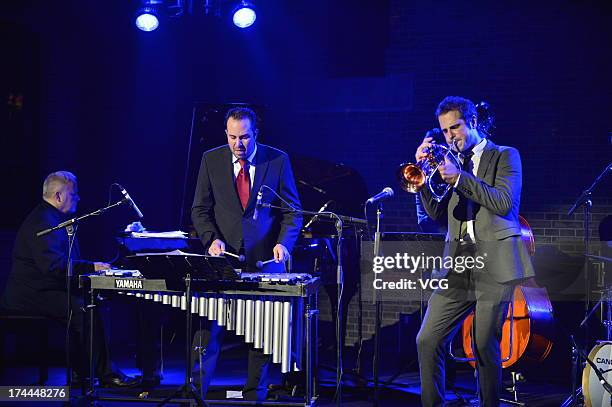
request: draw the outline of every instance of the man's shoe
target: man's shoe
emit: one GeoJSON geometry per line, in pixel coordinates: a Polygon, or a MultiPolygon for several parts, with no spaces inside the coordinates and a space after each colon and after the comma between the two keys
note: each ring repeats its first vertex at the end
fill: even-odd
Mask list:
{"type": "Polygon", "coordinates": [[[120,372],[114,372],[110,374],[103,377],[100,381],[101,387],[116,388],[127,388],[134,387],[140,384],[140,380],[126,375],[120,372]]]}

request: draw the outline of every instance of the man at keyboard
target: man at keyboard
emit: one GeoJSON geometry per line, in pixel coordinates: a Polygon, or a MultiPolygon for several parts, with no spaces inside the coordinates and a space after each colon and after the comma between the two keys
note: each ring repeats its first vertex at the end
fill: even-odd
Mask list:
{"type": "MultiPolygon", "coordinates": [[[[255,271],[259,261],[266,263],[264,272],[282,272],[301,228],[302,217],[288,207],[301,208],[289,158],[284,152],[257,142],[258,131],[256,113],[250,109],[241,107],[229,110],[225,117],[227,144],[203,153],[192,210],[192,221],[200,239],[210,255],[221,255],[225,252],[244,254],[246,261],[241,267],[255,271]],[[261,207],[261,202],[288,208],[283,210],[261,207]],[[269,263],[266,259],[275,259],[269,263]]],[[[197,331],[194,339],[196,346],[203,346],[205,351],[202,363],[203,375],[202,394],[206,393],[219,356],[223,331],[213,320],[209,330],[197,331]]],[[[265,376],[271,359],[260,350],[251,349],[249,353],[248,379],[243,389],[243,398],[250,400],[266,400],[265,376]]]]}
{"type": "MultiPolygon", "coordinates": [[[[66,271],[68,256],[68,235],[64,228],[37,238],[36,233],[42,230],[53,227],[66,220],[75,213],[79,199],[76,177],[72,173],[65,171],[51,173],[45,180],[43,186],[43,201],[39,203],[23,222],[17,234],[12,257],[12,268],[4,295],[0,302],[1,307],[16,312],[46,316],[66,323],[67,305],[66,280],[66,271]]],[[[101,322],[93,324],[96,331],[93,341],[95,372],[102,385],[109,387],[129,387],[137,384],[137,381],[112,368],[101,322]]],[[[80,296],[72,295],[72,316],[70,321],[71,335],[71,358],[76,377],[85,378],[87,373],[87,348],[83,340],[85,329],[82,310],[83,302],[80,296]]],[[[76,238],[72,248],[72,260],[74,276],[109,269],[111,264],[100,262],[92,262],[79,259],[79,249],[76,238]]]]}

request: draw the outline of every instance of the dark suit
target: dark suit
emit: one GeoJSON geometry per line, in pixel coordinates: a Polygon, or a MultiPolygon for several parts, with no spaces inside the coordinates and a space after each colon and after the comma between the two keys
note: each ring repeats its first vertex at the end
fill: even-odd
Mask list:
{"type": "MultiPolygon", "coordinates": [[[[202,158],[192,210],[192,221],[203,244],[207,249],[216,238],[226,243],[226,251],[237,253],[243,249],[248,267],[253,270],[257,261],[262,261],[272,258],[274,246],[279,243],[291,251],[301,228],[302,220],[300,215],[290,211],[266,208],[258,208],[258,220],[253,220],[257,193],[262,185],[267,185],[295,208],[301,208],[288,156],[280,150],[258,143],[254,160],[255,172],[254,179],[246,209],[242,208],[235,185],[233,169],[233,154],[227,145],[205,152],[202,158]]],[[[243,396],[248,399],[265,398],[266,393],[263,381],[270,359],[260,351],[251,349],[249,353],[249,368],[247,384],[243,390],[243,396]]],[[[194,341],[205,345],[206,351],[202,365],[205,374],[202,391],[206,392],[218,358],[223,330],[214,323],[210,331],[197,331],[194,341]]],[[[263,202],[269,202],[276,206],[285,205],[267,189],[263,189],[263,202]]],[[[284,270],[283,264],[268,263],[267,272],[284,270]]]]}
{"type": "MultiPolygon", "coordinates": [[[[55,226],[68,218],[65,215],[47,202],[43,201],[30,213],[21,226],[17,234],[12,257],[12,268],[2,300],[2,307],[23,313],[47,316],[65,322],[67,305],[66,284],[66,268],[68,256],[68,237],[65,229],[58,230],[41,237],[36,237],[36,232],[55,226]]],[[[83,339],[84,327],[82,308],[82,298],[77,295],[72,295],[72,310],[73,314],[71,325],[75,337],[72,341],[76,370],[85,377],[86,370],[83,355],[87,354],[83,339]]],[[[94,340],[94,356],[96,363],[96,373],[100,377],[111,373],[111,366],[102,332],[95,336],[101,340],[94,340]]],[[[74,275],[94,272],[93,263],[79,259],[78,243],[75,238],[72,254],[74,275]]],[[[97,329],[101,329],[101,324],[97,323],[97,329]]]]}
{"type": "MultiPolygon", "coordinates": [[[[247,207],[243,210],[236,191],[232,163],[232,154],[228,146],[222,146],[204,153],[201,163],[192,211],[192,221],[204,246],[208,247],[213,240],[219,239],[225,242],[227,251],[236,253],[244,246],[247,264],[252,268],[258,260],[266,260],[272,257],[272,249],[278,243],[282,244],[291,252],[301,226],[301,216],[295,213],[267,208],[259,208],[257,221],[252,219],[256,201],[257,192],[262,185],[267,185],[277,192],[282,198],[297,208],[301,208],[288,156],[284,152],[262,144],[258,144],[255,159],[255,175],[247,207]]],[[[281,202],[267,190],[263,189],[264,201],[280,206],[281,202]]]]}
{"type": "Polygon", "coordinates": [[[473,269],[462,273],[447,270],[443,272],[449,280],[449,289],[436,291],[429,300],[427,312],[417,339],[421,376],[423,404],[427,406],[442,406],[444,397],[444,357],[447,351],[448,344],[464,319],[471,311],[475,311],[474,335],[481,405],[486,406],[498,405],[501,388],[501,366],[499,345],[502,324],[516,283],[534,274],[528,253],[522,241],[518,216],[522,179],[520,156],[516,148],[497,146],[488,139],[480,159],[477,176],[462,170],[457,186],[440,204],[433,199],[429,190],[423,188],[420,193],[420,200],[429,216],[435,220],[446,214],[448,221],[446,254],[485,256],[484,270],[473,269]],[[463,218],[459,207],[460,201],[466,199],[471,200],[476,245],[469,247],[468,252],[458,251],[454,242],[459,241],[462,223],[468,220],[463,218]]]}

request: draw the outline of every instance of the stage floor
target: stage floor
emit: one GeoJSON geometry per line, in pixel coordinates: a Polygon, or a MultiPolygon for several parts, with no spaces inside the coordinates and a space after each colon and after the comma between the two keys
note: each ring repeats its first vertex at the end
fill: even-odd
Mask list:
{"type": "MultiPolygon", "coordinates": [[[[246,346],[226,348],[220,361],[207,399],[223,399],[226,390],[239,390],[246,379],[246,346]]],[[[382,406],[420,406],[420,391],[418,374],[413,371],[397,375],[392,384],[381,386],[379,399],[382,406]]],[[[521,384],[519,399],[531,406],[541,407],[546,406],[559,406],[568,394],[570,388],[545,382],[538,383],[530,382],[521,384]]],[[[344,377],[342,405],[352,407],[373,406],[373,386],[371,382],[358,377],[347,370],[344,377]]],[[[184,381],[184,364],[178,355],[164,361],[164,377],[160,386],[149,392],[149,398],[163,398],[173,393],[184,381]]],[[[476,390],[472,370],[459,370],[456,375],[455,384],[455,392],[447,389],[447,400],[452,401],[452,406],[464,406],[474,395],[476,390]]],[[[37,376],[36,366],[10,367],[4,369],[0,377],[0,385],[25,385],[35,383],[37,376]]],[[[335,372],[330,368],[320,368],[320,406],[334,406],[335,382],[335,372]]],[[[143,389],[135,388],[123,390],[101,389],[97,393],[102,396],[117,397],[137,397],[143,389]]],[[[115,360],[116,365],[127,375],[136,375],[140,372],[134,367],[133,358],[127,354],[115,360]]],[[[52,366],[49,371],[48,385],[60,385],[64,384],[65,370],[60,366],[52,366]]],[[[103,401],[99,405],[118,406],[153,405],[145,402],[119,402],[103,401]]],[[[280,383],[280,373],[278,368],[274,366],[270,368],[269,383],[280,383]]],[[[386,383],[393,372],[386,372],[382,368],[381,383],[386,383]]],[[[38,402],[31,405],[62,405],[59,403],[42,403],[38,402]]],[[[283,400],[290,400],[272,392],[271,396],[278,396],[283,400]]],[[[74,390],[73,394],[79,394],[80,390],[74,390]]],[[[21,401],[18,406],[26,406],[21,401]]],[[[510,404],[502,403],[502,407],[510,404]]]]}

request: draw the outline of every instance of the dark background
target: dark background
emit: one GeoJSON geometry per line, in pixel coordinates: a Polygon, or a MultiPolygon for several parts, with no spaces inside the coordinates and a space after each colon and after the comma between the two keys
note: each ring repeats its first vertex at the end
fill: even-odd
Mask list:
{"type": "MultiPolygon", "coordinates": [[[[346,164],[356,169],[364,179],[371,196],[387,185],[396,189],[396,196],[386,204],[385,228],[389,231],[415,231],[414,198],[396,188],[394,171],[398,163],[411,160],[426,130],[438,125],[433,113],[438,102],[447,94],[488,101],[496,115],[495,143],[519,148],[523,162],[522,212],[534,228],[538,244],[549,244],[571,255],[581,251],[582,215],[564,216],[574,199],[610,161],[612,131],[610,33],[611,8],[608,1],[479,2],[272,0],[258,1],[258,21],[248,30],[235,29],[224,7],[222,17],[188,17],[162,21],[158,31],[143,33],[132,24],[137,1],[25,1],[3,3],[0,13],[0,149],[4,191],[0,224],[5,274],[13,236],[21,221],[40,199],[42,182],[47,173],[61,169],[74,172],[79,179],[81,213],[105,205],[111,182],[124,184],[145,214],[144,225],[152,230],[178,230],[193,103],[249,102],[264,108],[261,140],[288,152],[346,164]],[[22,96],[21,108],[13,96],[22,96]]],[[[79,231],[83,257],[109,261],[116,249],[113,238],[135,215],[125,206],[83,224],[79,231]]],[[[593,230],[597,239],[597,225],[612,208],[612,194],[609,180],[598,189],[594,198],[593,230]]],[[[224,133],[198,135],[213,144],[225,144],[224,133]]],[[[388,323],[405,307],[388,306],[384,315],[388,323]]],[[[365,310],[366,333],[371,332],[372,310],[365,310]]],[[[350,320],[349,337],[354,338],[355,326],[350,320]]]]}

